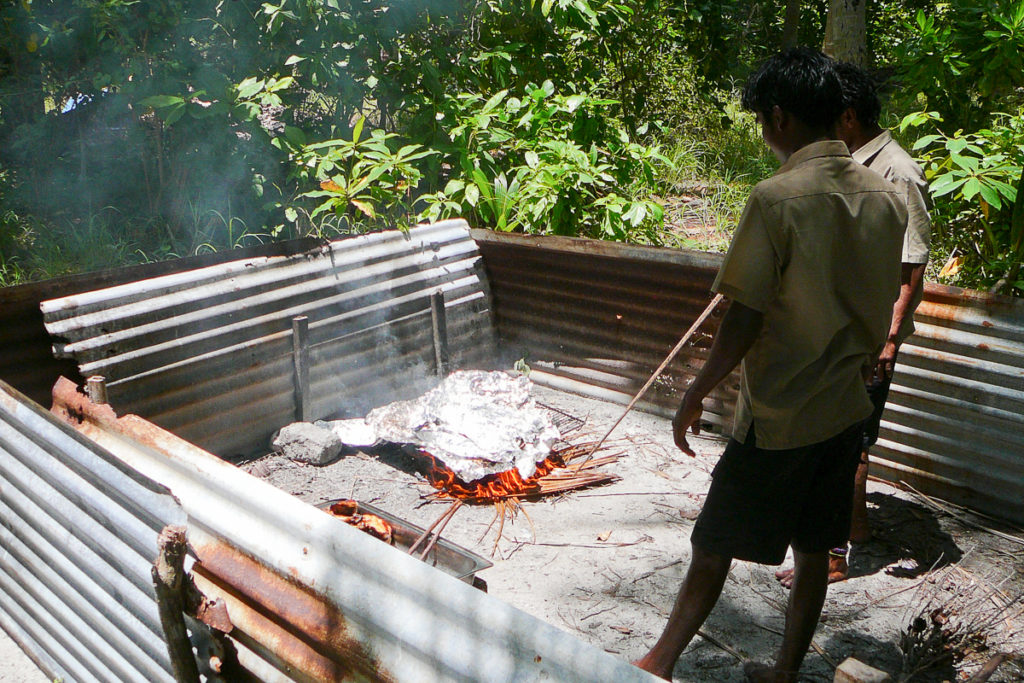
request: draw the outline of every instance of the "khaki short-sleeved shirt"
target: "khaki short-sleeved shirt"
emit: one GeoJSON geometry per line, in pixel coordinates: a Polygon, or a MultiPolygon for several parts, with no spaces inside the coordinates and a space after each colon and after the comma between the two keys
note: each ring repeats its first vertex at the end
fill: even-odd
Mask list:
{"type": "Polygon", "coordinates": [[[908,212],[898,190],[878,174],[853,161],[844,143],[835,140],[810,143],[793,154],[774,176],[758,184],[752,192],[712,289],[764,314],[763,330],[741,363],[742,380],[733,436],[743,442],[753,421],[758,447],[771,450],[794,448],[826,440],[871,414],[872,407],[864,388],[861,369],[873,364],[886,338],[900,281],[900,256],[908,212]]]}
{"type": "MultiPolygon", "coordinates": [[[[903,245],[902,262],[913,264],[924,264],[928,261],[930,241],[930,226],[928,184],[920,167],[913,158],[892,139],[887,129],[853,153],[853,158],[896,185],[908,206],[908,223],[903,245]]],[[[898,339],[900,343],[914,332],[913,316],[906,316],[898,333],[898,339]]],[[[923,292],[917,290],[910,304],[912,310],[916,309],[923,297],[923,292]]]]}

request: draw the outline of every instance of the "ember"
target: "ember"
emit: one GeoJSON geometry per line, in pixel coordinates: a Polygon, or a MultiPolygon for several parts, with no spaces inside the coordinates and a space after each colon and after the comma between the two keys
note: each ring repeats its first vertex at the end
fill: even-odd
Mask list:
{"type": "Polygon", "coordinates": [[[509,470],[485,476],[468,483],[461,479],[439,459],[422,449],[417,452],[430,463],[426,473],[427,481],[437,490],[436,497],[460,499],[469,502],[482,503],[546,495],[573,489],[612,482],[618,479],[616,475],[603,472],[585,471],[614,461],[617,456],[594,459],[581,465],[571,465],[572,459],[586,453],[592,444],[576,444],[552,453],[542,461],[536,464],[536,474],[524,479],[516,469],[509,470]]]}

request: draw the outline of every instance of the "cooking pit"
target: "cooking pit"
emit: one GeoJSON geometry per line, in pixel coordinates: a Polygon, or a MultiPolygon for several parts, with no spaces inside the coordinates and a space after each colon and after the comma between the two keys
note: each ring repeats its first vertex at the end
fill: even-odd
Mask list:
{"type": "MultiPolygon", "coordinates": [[[[493,502],[461,505],[447,521],[441,537],[495,563],[478,573],[490,594],[626,660],[637,657],[658,637],[690,558],[688,537],[709,485],[710,473],[725,444],[719,436],[692,439],[699,455],[692,460],[674,448],[669,420],[644,413],[630,413],[609,439],[608,450],[616,459],[603,467],[617,478],[600,486],[518,499],[500,531],[493,502]]],[[[877,538],[853,553],[853,579],[831,586],[822,624],[804,668],[808,680],[832,680],[835,666],[850,655],[895,675],[903,667],[899,638],[927,598],[952,601],[957,591],[975,591],[977,600],[995,599],[1007,605],[1024,587],[1019,544],[978,529],[992,522],[935,507],[935,500],[876,481],[869,482],[870,516],[877,538]]],[[[312,466],[269,453],[240,467],[317,507],[339,496],[364,501],[426,529],[443,517],[451,505],[403,454],[354,449],[327,466],[312,466]]],[[[736,562],[720,603],[675,670],[676,681],[743,681],[739,658],[771,659],[779,642],[787,593],[773,577],[774,568],[736,562]]],[[[621,414],[622,406],[535,386],[531,392],[537,402],[565,420],[574,441],[594,444],[621,414]]],[[[1020,643],[1021,615],[1011,607],[990,642],[1020,643]]],[[[957,669],[976,672],[993,652],[984,648],[970,651],[957,669]]],[[[1020,671],[1004,664],[991,681],[1013,681],[1020,671]]],[[[952,671],[949,667],[933,671],[938,681],[952,671]]]]}
{"type": "MultiPolygon", "coordinates": [[[[591,459],[588,450],[618,418],[624,405],[707,301],[713,257],[665,250],[495,237],[472,239],[464,225],[445,224],[325,245],[299,255],[257,257],[45,301],[42,308],[58,354],[73,358],[84,375],[103,375],[107,399],[123,418],[113,435],[103,425],[82,431],[182,498],[202,550],[215,567],[202,579],[252,611],[243,633],[288,629],[294,662],[326,667],[358,652],[363,674],[389,664],[488,675],[457,637],[501,659],[500,672],[566,665],[561,674],[587,681],[585,669],[568,673],[595,652],[559,635],[566,632],[613,655],[617,665],[641,654],[657,637],[687,564],[688,536],[724,441],[716,435],[695,440],[699,457],[690,460],[674,449],[668,419],[688,379],[702,363],[714,318],[591,459]],[[459,370],[510,372],[514,365],[533,383],[529,395],[559,428],[559,439],[538,459],[505,469],[461,477],[427,443],[352,447],[320,466],[267,453],[273,433],[291,423],[361,419],[383,405],[417,399],[459,370]],[[489,587],[487,596],[456,581],[462,569],[435,572],[375,539],[357,539],[320,507],[341,498],[416,532],[416,556],[450,544],[495,565],[471,569],[489,587]],[[316,623],[269,597],[287,587],[318,616],[316,623]],[[265,583],[232,586],[232,571],[265,583]],[[223,544],[248,547],[242,555],[225,554],[223,544]],[[507,604],[540,619],[526,623],[507,604]]],[[[964,480],[961,501],[1019,516],[1018,441],[1016,395],[1002,375],[1014,356],[1016,308],[949,313],[950,295],[931,288],[920,346],[908,345],[908,360],[880,446],[882,473],[908,483],[900,490],[878,480],[869,489],[876,540],[854,554],[853,580],[834,586],[807,670],[814,679],[830,679],[833,666],[849,654],[894,673],[901,667],[900,630],[929,606],[950,623],[973,609],[944,598],[974,591],[996,606],[1013,602],[1021,576],[1021,531],[944,502],[936,494],[964,480]],[[983,349],[999,362],[972,368],[971,383],[991,379],[995,402],[965,380],[956,385],[948,411],[976,411],[977,438],[962,447],[975,464],[969,479],[947,453],[941,376],[960,379],[953,353],[967,342],[938,328],[953,317],[968,337],[1002,334],[983,349]]],[[[739,659],[769,658],[777,645],[786,595],[767,568],[737,563],[718,608],[676,669],[678,680],[740,680],[739,659]]],[[[973,673],[994,650],[1015,647],[1019,617],[1008,607],[956,666],[973,673]]],[[[719,429],[730,422],[736,382],[731,379],[709,398],[705,418],[719,429]]],[[[281,670],[281,651],[256,651],[256,656],[281,670]]],[[[1006,662],[991,680],[1011,680],[1019,671],[1006,662]]]]}

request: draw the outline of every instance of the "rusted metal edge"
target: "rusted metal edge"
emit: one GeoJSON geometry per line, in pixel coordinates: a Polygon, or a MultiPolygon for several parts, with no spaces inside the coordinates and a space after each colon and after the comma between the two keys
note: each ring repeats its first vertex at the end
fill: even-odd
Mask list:
{"type": "Polygon", "coordinates": [[[114,417],[79,404],[79,430],[155,480],[165,483],[179,498],[189,517],[188,536],[199,560],[193,570],[201,590],[226,601],[241,655],[259,659],[253,664],[241,662],[251,671],[272,666],[290,680],[471,681],[653,681],[652,676],[374,539],[135,416],[114,417]]]}

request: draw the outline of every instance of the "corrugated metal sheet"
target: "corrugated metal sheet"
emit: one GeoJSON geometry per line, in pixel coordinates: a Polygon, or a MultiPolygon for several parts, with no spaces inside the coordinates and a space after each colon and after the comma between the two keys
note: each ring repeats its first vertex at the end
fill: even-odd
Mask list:
{"type": "MultiPolygon", "coordinates": [[[[483,255],[494,302],[496,326],[505,352],[510,359],[525,358],[537,383],[625,404],[632,398],[711,300],[710,287],[722,258],[715,254],[568,238],[509,235],[480,230],[472,232],[483,255]]],[[[692,342],[683,349],[637,406],[641,409],[667,416],[673,415],[689,382],[703,364],[723,308],[705,322],[692,342]]],[[[706,403],[705,420],[720,426],[731,424],[740,379],[736,372],[713,392],[706,403]]]]}
{"type": "MultiPolygon", "coordinates": [[[[601,399],[627,403],[710,299],[709,287],[722,260],[719,255],[562,238],[509,235],[473,231],[483,255],[494,302],[496,327],[508,358],[526,357],[535,382],[601,399]]],[[[1024,301],[928,284],[916,318],[918,331],[903,345],[871,471],[894,481],[905,481],[923,492],[1018,522],[1024,522],[1024,301]]],[[[639,407],[668,417],[674,413],[688,380],[706,359],[707,336],[683,352],[639,407]]],[[[730,426],[739,382],[736,373],[706,401],[705,417],[720,428],[730,426]]],[[[713,335],[719,319],[710,319],[704,331],[713,335]]]]}
{"type": "Polygon", "coordinates": [[[165,489],[122,464],[119,460],[54,417],[5,383],[0,381],[0,623],[50,676],[66,681],[173,681],[168,653],[158,615],[150,571],[157,552],[157,534],[167,524],[184,524],[184,513],[165,489]]]}
{"type": "Polygon", "coordinates": [[[925,298],[914,319],[918,331],[903,344],[873,458],[874,472],[894,481],[902,480],[927,493],[1016,522],[1024,522],[1024,301],[928,284],[925,298]]]}
{"type": "Polygon", "coordinates": [[[120,412],[136,413],[221,456],[243,454],[265,447],[272,432],[295,418],[295,401],[291,319],[308,316],[312,419],[338,414],[357,414],[386,401],[416,395],[432,383],[435,375],[429,296],[438,290],[445,293],[450,347],[455,350],[453,362],[461,367],[485,365],[494,344],[485,284],[479,271],[479,254],[464,221],[448,221],[403,232],[380,233],[336,242],[300,255],[246,259],[43,302],[47,331],[67,343],[57,349],[76,358],[83,376],[98,374],[107,378],[109,402],[120,412]]]}
{"type": "Polygon", "coordinates": [[[182,258],[47,280],[13,287],[0,288],[0,378],[42,405],[48,405],[52,387],[61,375],[77,379],[77,365],[72,361],[54,358],[49,335],[45,329],[39,305],[41,301],[159,276],[208,266],[226,261],[257,256],[278,256],[308,251],[318,244],[318,240],[304,239],[263,245],[187,258],[182,258]]]}
{"type": "MultiPolygon", "coordinates": [[[[619,659],[583,642],[369,536],[133,415],[118,419],[97,410],[72,394],[72,413],[80,417],[79,430],[142,472],[171,488],[189,515],[188,537],[199,561],[192,567],[202,591],[226,599],[243,665],[265,680],[325,681],[344,680],[525,683],[544,680],[566,682],[649,682],[657,679],[619,659]]],[[[56,393],[58,403],[67,390],[56,393]]]]}

